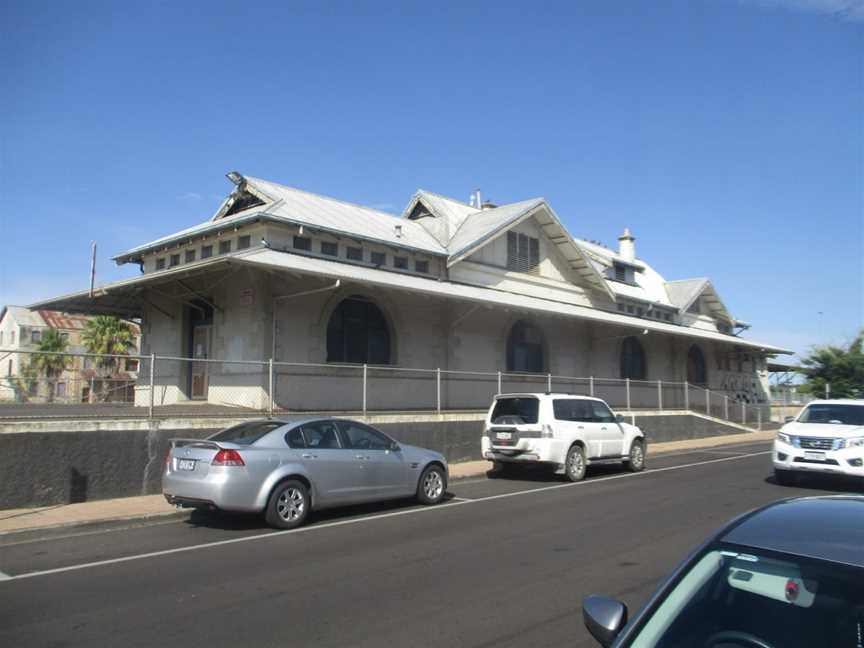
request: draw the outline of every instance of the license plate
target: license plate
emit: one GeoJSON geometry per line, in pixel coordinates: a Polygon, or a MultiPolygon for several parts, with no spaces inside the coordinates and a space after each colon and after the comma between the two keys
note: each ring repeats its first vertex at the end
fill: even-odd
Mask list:
{"type": "Polygon", "coordinates": [[[195,467],[196,460],[192,459],[178,459],[178,470],[194,471],[195,467]]]}
{"type": "Polygon", "coordinates": [[[496,438],[502,440],[511,440],[512,438],[512,433],[510,432],[497,432],[496,434],[496,438]]]}
{"type": "Polygon", "coordinates": [[[816,452],[806,451],[804,454],[804,458],[808,460],[821,461],[825,461],[826,456],[824,452],[816,452]]]}

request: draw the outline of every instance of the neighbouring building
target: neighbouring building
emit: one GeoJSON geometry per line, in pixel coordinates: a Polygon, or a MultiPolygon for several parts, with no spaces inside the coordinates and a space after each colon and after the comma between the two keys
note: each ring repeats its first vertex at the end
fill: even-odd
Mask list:
{"type": "MultiPolygon", "coordinates": [[[[133,357],[120,360],[116,365],[109,368],[100,365],[97,357],[89,356],[80,339],[89,317],[50,310],[35,310],[18,306],[5,306],[0,311],[0,401],[29,402],[86,403],[98,400],[128,401],[133,399],[139,361],[133,357]],[[67,344],[64,369],[55,376],[49,377],[34,368],[33,360],[46,331],[55,329],[67,344]]],[[[130,324],[136,334],[136,343],[129,351],[130,356],[137,354],[139,328],[134,324],[130,324]]]]}
{"type": "Polygon", "coordinates": [[[531,374],[553,374],[556,386],[568,386],[565,377],[628,380],[653,399],[658,379],[712,388],[736,401],[765,402],[768,392],[766,358],[790,351],[737,336],[747,325],[731,314],[709,279],[701,278],[668,281],[636,253],[636,238],[625,228],[616,250],[572,236],[543,197],[499,206],[473,199],[471,204],[419,190],[399,216],[232,172],[228,176],[236,186],[209,221],[117,255],[116,263],[140,265],[140,276],[103,286],[91,296],[83,292],[48,300],[35,306],[82,313],[108,313],[142,320],[142,353],[186,359],[161,363],[154,378],[156,404],[193,400],[261,406],[268,396],[267,360],[276,360],[275,400],[292,409],[341,409],[356,404],[358,367],[364,366],[375,379],[370,408],[411,408],[429,404],[429,369],[449,372],[440,397],[447,407],[478,407],[488,403],[491,376],[504,372],[508,391],[548,384],[529,380],[531,374]]]}

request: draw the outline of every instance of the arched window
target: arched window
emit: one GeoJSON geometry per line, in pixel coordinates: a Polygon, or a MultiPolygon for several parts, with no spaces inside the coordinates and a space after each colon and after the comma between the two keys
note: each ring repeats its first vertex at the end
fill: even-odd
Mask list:
{"type": "Polygon", "coordinates": [[[545,371],[545,352],[542,332],[535,326],[525,320],[514,323],[507,341],[507,371],[541,373],[545,371]]]}
{"type": "Polygon", "coordinates": [[[646,369],[646,365],[645,354],[641,343],[637,337],[632,336],[624,339],[622,345],[620,361],[620,372],[621,378],[628,378],[632,380],[644,380],[647,374],[646,369]]]}
{"type": "Polygon", "coordinates": [[[327,362],[334,362],[381,364],[391,364],[391,344],[389,327],[381,310],[372,302],[360,296],[352,296],[342,301],[330,317],[327,332],[327,362]]]}
{"type": "Polygon", "coordinates": [[[692,345],[688,351],[687,366],[687,382],[696,385],[707,385],[707,377],[705,359],[701,348],[696,345],[692,345]]]}

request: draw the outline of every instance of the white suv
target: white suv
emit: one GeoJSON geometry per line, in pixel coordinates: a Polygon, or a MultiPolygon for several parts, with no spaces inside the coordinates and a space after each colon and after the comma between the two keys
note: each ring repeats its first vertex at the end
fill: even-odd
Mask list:
{"type": "Polygon", "coordinates": [[[776,483],[784,484],[791,482],[796,473],[833,473],[864,477],[864,400],[838,400],[811,401],[794,419],[787,419],[787,423],[780,429],[774,442],[773,461],[776,483]]]}
{"type": "Polygon", "coordinates": [[[615,416],[604,401],[597,398],[559,393],[521,393],[496,395],[485,422],[481,445],[483,457],[495,463],[494,476],[517,464],[548,464],[573,482],[583,479],[588,465],[598,463],[623,463],[632,471],[640,471],[644,469],[646,445],[644,434],[638,427],[623,422],[622,416],[615,416]]]}

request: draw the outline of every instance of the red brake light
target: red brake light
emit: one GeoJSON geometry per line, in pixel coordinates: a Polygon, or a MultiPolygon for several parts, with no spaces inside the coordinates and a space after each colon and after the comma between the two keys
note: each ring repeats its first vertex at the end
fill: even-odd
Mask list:
{"type": "Polygon", "coordinates": [[[245,466],[245,463],[237,450],[229,449],[220,449],[211,461],[211,465],[216,466],[245,466]]]}

